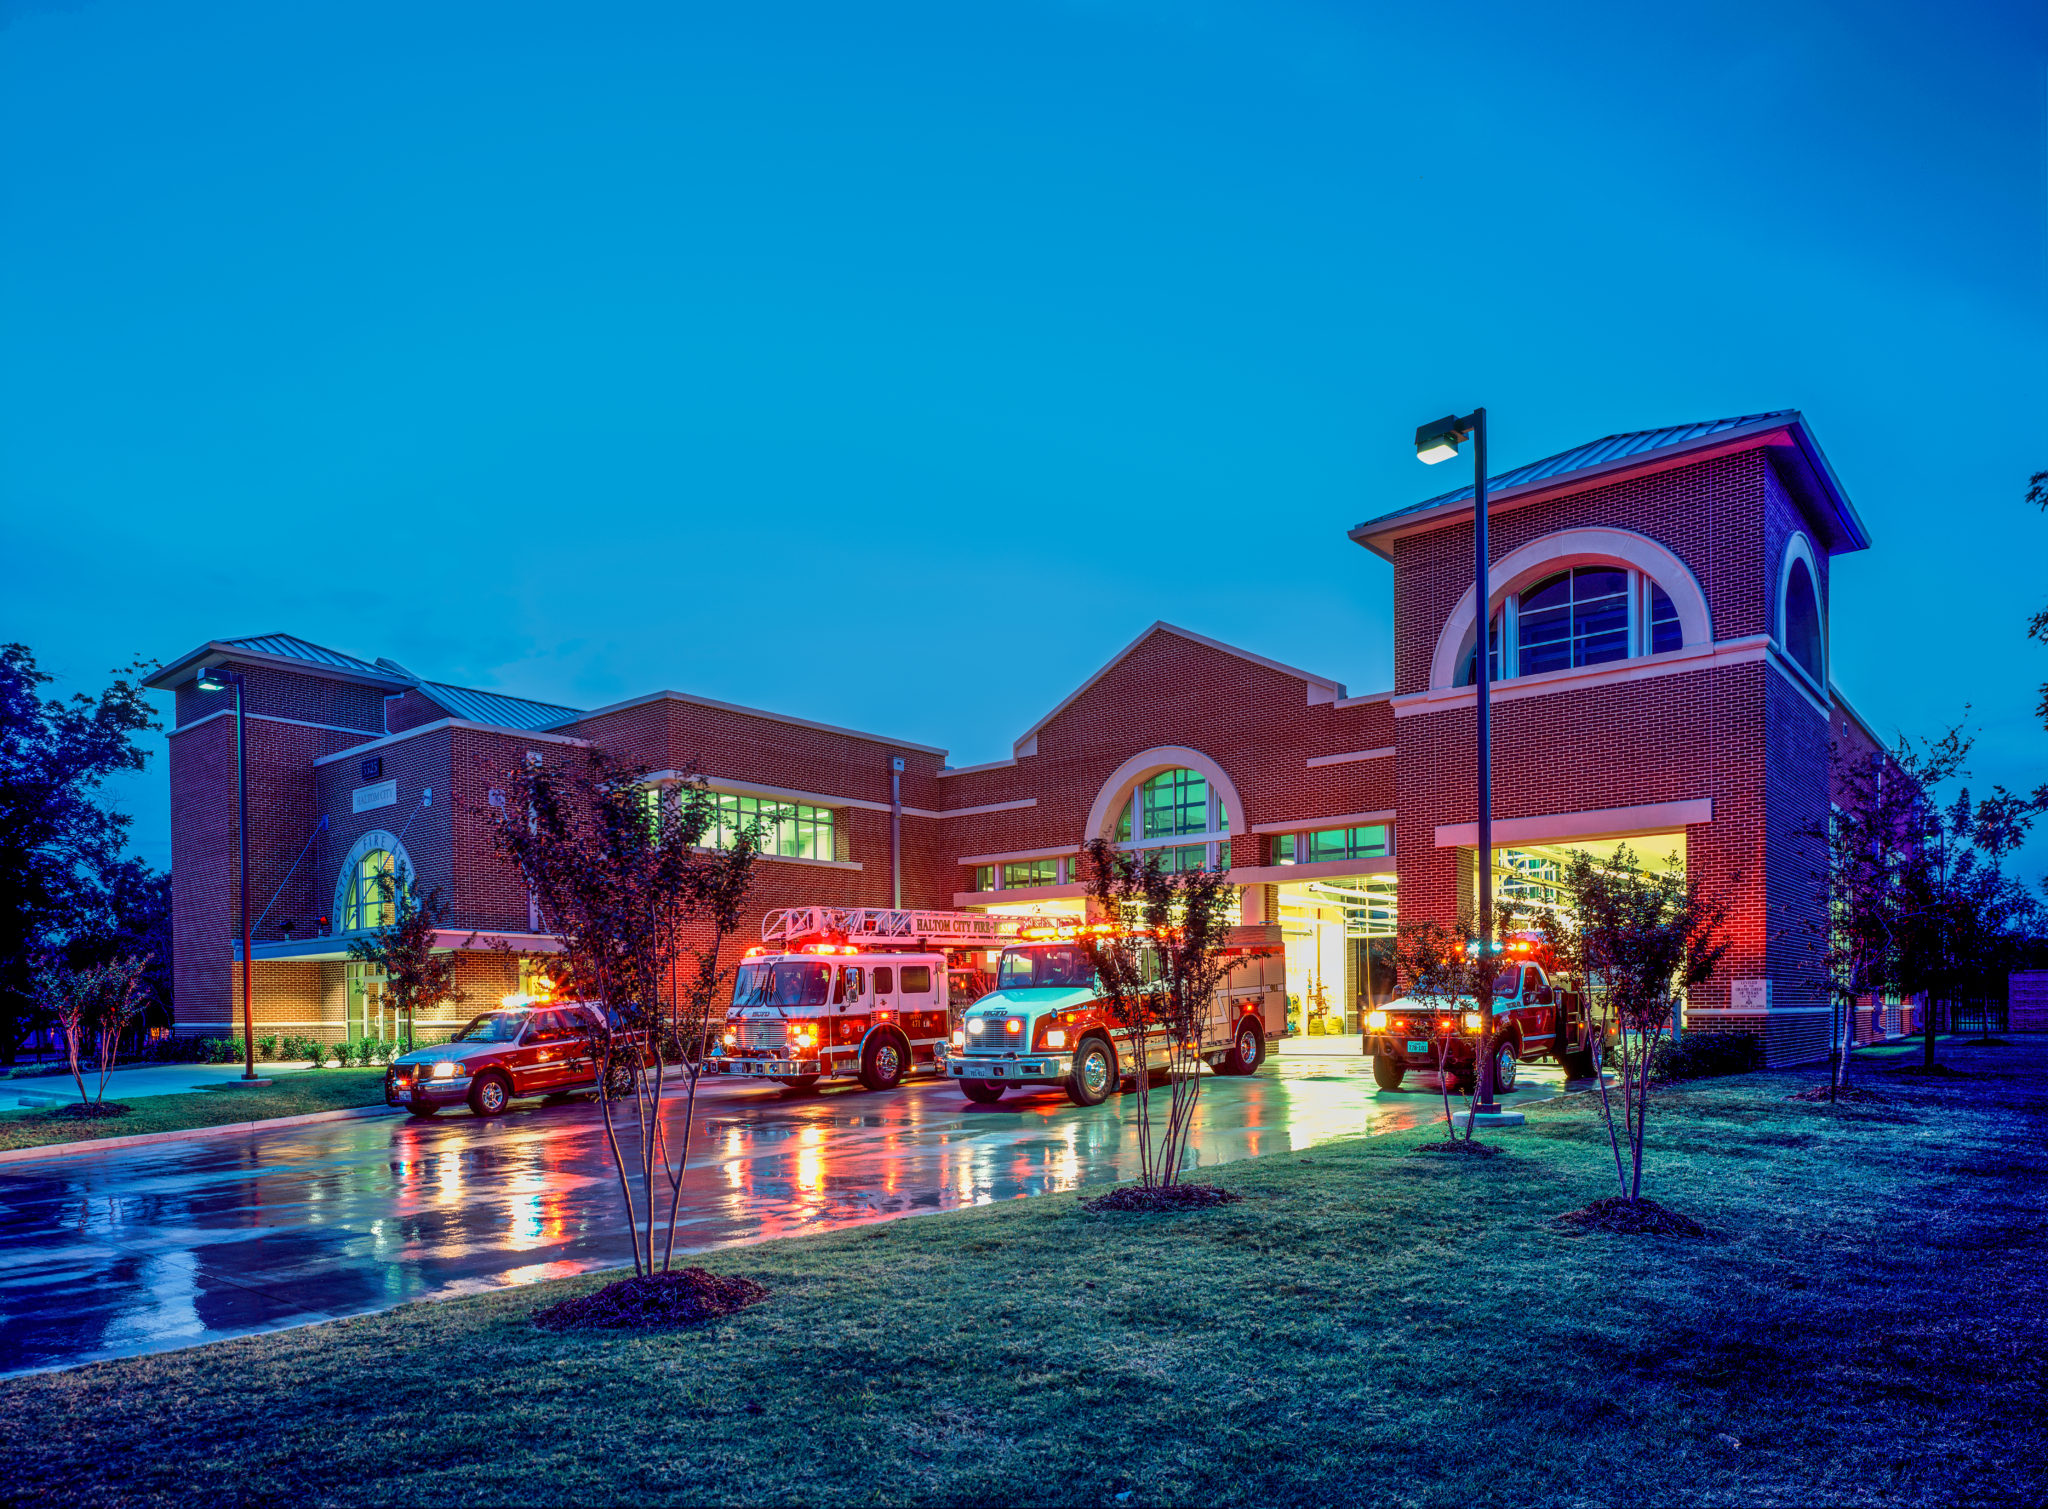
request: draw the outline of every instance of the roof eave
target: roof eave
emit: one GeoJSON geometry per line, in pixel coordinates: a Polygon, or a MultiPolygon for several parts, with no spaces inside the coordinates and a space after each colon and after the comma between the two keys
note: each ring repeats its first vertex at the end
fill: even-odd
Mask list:
{"type": "MultiPolygon", "coordinates": [[[[1751,424],[1494,491],[1489,494],[1489,515],[1501,505],[1526,503],[1634,475],[1663,470],[1707,454],[1744,449],[1780,431],[1791,436],[1807,466],[1819,482],[1842,533],[1842,543],[1829,554],[1869,548],[1868,533],[1814,439],[1802,414],[1776,413],[1751,424]]],[[[1469,497],[1420,512],[1383,515],[1347,530],[1347,538],[1391,562],[1393,541],[1472,514],[1473,500],[1469,497]]]]}
{"type": "Polygon", "coordinates": [[[238,647],[223,641],[210,641],[171,662],[141,682],[146,689],[174,691],[202,669],[229,662],[256,665],[358,684],[385,687],[401,691],[413,684],[395,676],[357,672],[343,668],[238,647]]]}

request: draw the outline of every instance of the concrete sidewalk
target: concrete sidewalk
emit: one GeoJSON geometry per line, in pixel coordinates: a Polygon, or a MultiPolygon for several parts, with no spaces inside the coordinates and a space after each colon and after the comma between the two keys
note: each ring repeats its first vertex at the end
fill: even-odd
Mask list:
{"type": "MultiPolygon", "coordinates": [[[[117,1068],[107,1079],[106,1099],[125,1102],[141,1098],[193,1092],[239,1081],[245,1070],[238,1064],[156,1064],[117,1068]]],[[[77,1084],[68,1073],[0,1081],[0,1108],[18,1100],[19,1106],[44,1106],[78,1101],[77,1084]]],[[[258,1063],[258,1075],[266,1079],[312,1070],[310,1061],[258,1063]]],[[[88,1072],[85,1077],[88,1096],[97,1086],[97,1073],[88,1072]]]]}

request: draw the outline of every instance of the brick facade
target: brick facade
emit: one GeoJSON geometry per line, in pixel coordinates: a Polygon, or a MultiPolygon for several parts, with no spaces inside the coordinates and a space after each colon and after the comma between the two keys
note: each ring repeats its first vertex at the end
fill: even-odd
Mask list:
{"type": "MultiPolygon", "coordinates": [[[[1020,738],[1011,759],[954,770],[939,750],[670,692],[579,715],[501,698],[520,727],[465,721],[451,692],[314,646],[255,656],[219,641],[176,664],[154,683],[178,695],[171,765],[180,1030],[222,1031],[238,1003],[228,942],[234,931],[233,737],[224,694],[197,693],[190,680],[199,664],[238,664],[250,678],[252,909],[270,911],[258,935],[257,1020],[340,1027],[336,893],[350,848],[371,833],[396,834],[420,884],[443,891],[454,928],[523,935],[533,924],[518,876],[492,852],[490,795],[529,754],[568,759],[585,742],[651,771],[699,774],[716,787],[832,808],[837,842],[833,861],[763,860],[754,904],[890,904],[890,761],[902,759],[902,902],[931,908],[1073,898],[1073,886],[972,895],[974,865],[1005,856],[1065,855],[1112,826],[1130,788],[1155,766],[1192,762],[1236,791],[1227,831],[1249,915],[1273,918],[1286,903],[1272,833],[1391,820],[1395,854],[1360,870],[1396,873],[1401,916],[1455,918],[1475,867],[1452,829],[1473,820],[1473,697],[1430,682],[1447,621],[1471,582],[1470,507],[1394,516],[1352,534],[1394,562],[1394,690],[1355,698],[1334,682],[1165,625],[1155,626],[1020,738]],[[357,811],[386,782],[389,802],[357,811]]],[[[1795,418],[1707,445],[1654,450],[1619,472],[1563,473],[1504,495],[1493,518],[1494,553],[1534,555],[1562,531],[1624,530],[1679,558],[1703,596],[1711,631],[1679,652],[1498,686],[1494,711],[1495,820],[1532,831],[1620,809],[1682,811],[1686,864],[1730,909],[1731,948],[1724,971],[1689,1003],[1700,1026],[1758,1031],[1780,1062],[1825,1052],[1825,1001],[1818,989],[1814,826],[1827,815],[1830,746],[1869,738],[1844,705],[1792,667],[1779,642],[1777,591],[1793,536],[1809,540],[1825,630],[1829,555],[1861,545],[1828,504],[1833,484],[1795,418]],[[1731,981],[1770,981],[1768,1015],[1734,1015],[1731,981]]],[[[508,959],[476,951],[460,966],[474,1005],[513,988],[508,959]]],[[[1355,994],[1359,970],[1347,956],[1340,989],[1355,994]]]]}

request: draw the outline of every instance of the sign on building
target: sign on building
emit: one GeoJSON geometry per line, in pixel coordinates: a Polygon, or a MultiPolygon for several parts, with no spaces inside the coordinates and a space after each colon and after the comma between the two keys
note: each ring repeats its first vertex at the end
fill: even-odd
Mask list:
{"type": "Polygon", "coordinates": [[[396,779],[357,788],[353,794],[353,810],[358,813],[383,807],[395,805],[397,801],[396,779]]]}
{"type": "Polygon", "coordinates": [[[1738,1011],[1752,1011],[1760,1014],[1768,1011],[1770,1007],[1770,979],[1738,979],[1731,982],[1731,1009],[1738,1011]]]}

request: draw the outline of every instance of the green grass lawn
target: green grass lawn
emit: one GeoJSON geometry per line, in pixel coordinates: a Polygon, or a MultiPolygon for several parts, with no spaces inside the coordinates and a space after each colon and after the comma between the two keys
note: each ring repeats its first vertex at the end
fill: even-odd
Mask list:
{"type": "Polygon", "coordinates": [[[1816,1076],[1771,1074],[1682,1086],[1657,1098],[1649,1192],[1711,1226],[1707,1241],[1563,1235],[1551,1217],[1613,1190],[1604,1135],[1585,1096],[1536,1108],[1489,1161],[1416,1154],[1436,1128],[1238,1163],[1216,1173],[1242,1203],[1172,1216],[1094,1216],[1058,1195],[715,1254],[710,1266],[769,1286],[767,1302],[701,1331],[559,1338],[529,1324],[531,1311],[601,1280],[550,1284],[0,1384],[0,1482],[15,1502],[506,1503],[1121,1503],[1674,1504],[2037,1503],[2048,1499],[2041,1430],[2048,1307],[2044,1044],[1945,1052],[1970,1078],[1932,1081],[1872,1073],[1883,1101],[1832,1108],[1787,1099],[1816,1076]]]}
{"type": "MultiPolygon", "coordinates": [[[[129,1114],[107,1119],[75,1120],[50,1107],[0,1112],[0,1149],[35,1147],[102,1138],[198,1128],[383,1103],[383,1068],[351,1070],[334,1069],[299,1071],[281,1075],[269,1085],[245,1088],[228,1084],[180,1094],[140,1097],[128,1102],[129,1114]]],[[[108,1082],[108,1101],[119,1099],[119,1074],[108,1082]]]]}

